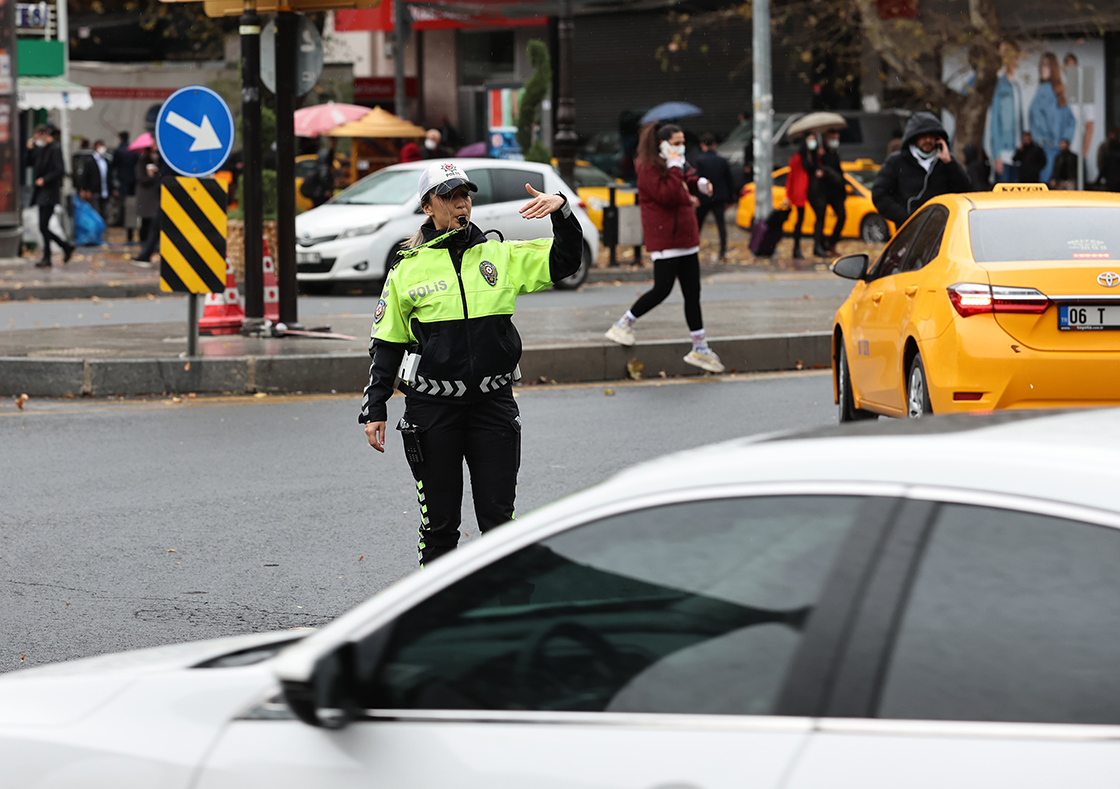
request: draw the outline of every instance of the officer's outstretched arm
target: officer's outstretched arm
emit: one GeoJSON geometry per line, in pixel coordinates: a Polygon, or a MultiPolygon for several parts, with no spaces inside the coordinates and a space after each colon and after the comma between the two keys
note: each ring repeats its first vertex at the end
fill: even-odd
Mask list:
{"type": "Polygon", "coordinates": [[[572,275],[578,270],[582,256],[582,229],[565,195],[547,195],[539,192],[527,183],[525,188],[535,198],[520,209],[523,216],[530,218],[550,216],[553,228],[554,242],[549,246],[548,259],[548,281],[544,282],[543,271],[525,280],[543,280],[538,284],[531,283],[523,291],[528,292],[549,287],[552,283],[572,275]],[[547,207],[547,213],[539,213],[547,207]]]}

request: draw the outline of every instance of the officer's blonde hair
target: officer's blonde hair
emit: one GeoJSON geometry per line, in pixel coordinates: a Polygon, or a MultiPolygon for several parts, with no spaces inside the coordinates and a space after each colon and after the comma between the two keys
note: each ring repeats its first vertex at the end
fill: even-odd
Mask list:
{"type": "MultiPolygon", "coordinates": [[[[401,245],[403,249],[411,249],[419,246],[424,243],[423,232],[423,226],[430,220],[425,220],[417,230],[415,234],[401,245]]],[[[430,192],[420,199],[422,208],[430,203],[431,197],[430,192]]]]}

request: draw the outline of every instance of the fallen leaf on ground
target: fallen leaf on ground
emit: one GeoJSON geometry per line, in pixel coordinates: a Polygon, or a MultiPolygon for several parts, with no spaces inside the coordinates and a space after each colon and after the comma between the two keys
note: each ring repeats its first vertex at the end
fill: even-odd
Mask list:
{"type": "Polygon", "coordinates": [[[187,362],[184,367],[185,372],[186,371],[189,371],[191,366],[191,362],[187,362]]]}
{"type": "Polygon", "coordinates": [[[800,370],[804,369],[804,365],[803,360],[799,359],[795,365],[795,369],[800,370]]]}
{"type": "Polygon", "coordinates": [[[607,396],[611,396],[615,395],[615,391],[612,389],[605,389],[603,394],[607,396]]]}
{"type": "Polygon", "coordinates": [[[268,396],[267,393],[263,392],[258,392],[253,395],[256,398],[265,398],[268,396]]]}
{"type": "Polygon", "coordinates": [[[627,362],[627,369],[629,377],[634,380],[640,380],[642,376],[642,372],[644,369],[644,363],[639,362],[637,359],[632,359],[627,362]]]}
{"type": "Polygon", "coordinates": [[[364,559],[364,555],[360,556],[358,561],[360,562],[364,559]]]}
{"type": "Polygon", "coordinates": [[[25,403],[29,400],[29,396],[25,393],[19,396],[15,401],[18,408],[21,410],[23,409],[25,403]]]}
{"type": "Polygon", "coordinates": [[[167,552],[170,553],[175,553],[176,551],[176,549],[167,549],[167,552]]]}

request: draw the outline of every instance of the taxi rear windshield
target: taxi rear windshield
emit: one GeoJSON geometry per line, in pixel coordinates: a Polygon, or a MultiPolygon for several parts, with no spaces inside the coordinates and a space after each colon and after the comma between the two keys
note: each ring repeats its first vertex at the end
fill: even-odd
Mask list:
{"type": "Polygon", "coordinates": [[[969,215],[972,252],[977,263],[1032,261],[1071,261],[1120,258],[1120,207],[1089,206],[1041,207],[972,210],[969,215]]]}

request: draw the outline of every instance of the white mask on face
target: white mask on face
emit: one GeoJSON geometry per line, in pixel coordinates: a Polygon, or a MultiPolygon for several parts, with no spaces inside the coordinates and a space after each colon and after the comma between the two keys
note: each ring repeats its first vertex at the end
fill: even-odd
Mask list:
{"type": "Polygon", "coordinates": [[[827,142],[828,147],[834,150],[838,149],[840,142],[838,138],[830,138],[827,142]]]}
{"type": "Polygon", "coordinates": [[[811,137],[806,140],[806,146],[808,150],[812,151],[816,150],[818,146],[818,142],[815,137],[811,137]]]}
{"type": "Polygon", "coordinates": [[[432,151],[437,148],[437,142],[432,139],[425,139],[424,145],[427,150],[432,151]]]}
{"type": "Polygon", "coordinates": [[[98,155],[103,156],[104,156],[106,152],[106,148],[103,146],[99,146],[99,147],[95,149],[95,151],[98,155]]]}
{"type": "Polygon", "coordinates": [[[36,139],[33,144],[37,147],[44,147],[46,144],[45,140],[41,139],[36,139]]]}

